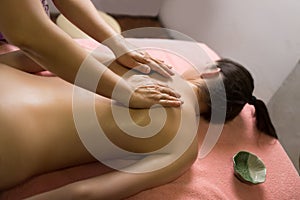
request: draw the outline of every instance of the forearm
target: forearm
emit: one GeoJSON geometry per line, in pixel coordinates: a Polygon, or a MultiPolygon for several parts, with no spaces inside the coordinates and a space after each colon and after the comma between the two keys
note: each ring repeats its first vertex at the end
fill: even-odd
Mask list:
{"type": "Polygon", "coordinates": [[[41,194],[28,199],[28,200],[51,199],[73,199],[71,200],[80,199],[92,200],[95,199],[123,199],[138,193],[144,190],[162,185],[174,180],[184,173],[185,171],[189,169],[197,157],[197,141],[195,140],[185,153],[176,160],[163,168],[155,170],[150,170],[161,164],[161,162],[167,162],[175,156],[174,154],[165,154],[151,155],[135,163],[134,165],[130,166],[122,171],[115,171],[96,177],[84,180],[70,184],[52,191],[41,194]],[[126,171],[130,171],[134,173],[124,172],[126,171]],[[143,171],[150,171],[148,172],[141,172],[143,171]]]}
{"type": "Polygon", "coordinates": [[[78,46],[75,42],[70,39],[66,37],[55,37],[55,34],[49,34],[48,36],[49,40],[42,41],[38,42],[34,41],[28,46],[20,48],[27,53],[27,55],[53,73],[65,80],[73,84],[73,83],[79,86],[106,97],[111,98],[112,92],[116,84],[120,81],[122,82],[121,87],[125,94],[130,94],[130,89],[126,82],[117,75],[110,70],[104,65],[91,56],[84,50],[78,46]],[[99,80],[99,82],[92,82],[89,80],[99,80]],[[84,73],[83,74],[79,70],[83,69],[84,73]],[[101,75],[101,79],[99,79],[101,75]]]}
{"type": "MultiPolygon", "coordinates": [[[[57,189],[47,192],[28,198],[27,200],[57,199],[72,200],[79,200],[83,199],[86,200],[90,200],[115,199],[115,200],[124,198],[132,195],[138,192],[134,190],[129,187],[124,187],[124,181],[128,179],[129,174],[124,173],[120,172],[111,172],[100,176],[73,183],[57,189]],[[114,177],[118,177],[117,179],[114,177]]],[[[125,184],[131,184],[129,182],[125,184]]]]}
{"type": "Polygon", "coordinates": [[[28,56],[46,69],[56,74],[67,81],[72,82],[81,63],[83,61],[87,54],[82,50],[62,31],[53,23],[50,20],[45,13],[39,0],[25,0],[21,1],[15,0],[6,0],[2,2],[0,9],[0,29],[8,41],[18,47],[28,56]],[[15,8],[18,4],[22,9],[15,8]]]}
{"type": "MultiPolygon", "coordinates": [[[[9,41],[17,46],[28,56],[34,61],[63,79],[71,83],[75,83],[76,76],[83,63],[86,59],[89,53],[83,49],[65,33],[54,24],[46,15],[41,5],[39,0],[24,0],[20,1],[16,0],[6,0],[1,4],[0,13],[0,28],[1,30],[9,41]],[[23,9],[20,10],[16,8],[15,4],[19,4],[23,9]]],[[[98,85],[96,83],[96,88],[91,88],[87,83],[79,83],[77,85],[110,98],[114,87],[118,81],[122,80],[120,77],[109,70],[101,63],[94,59],[85,66],[87,70],[86,71],[94,76],[102,74],[102,77],[98,85]]],[[[121,87],[122,87],[125,93],[128,94],[132,91],[124,81],[121,87]]],[[[85,77],[87,81],[91,77],[85,77]]]]}
{"type": "Polygon", "coordinates": [[[108,38],[117,34],[113,28],[107,24],[103,18],[99,16],[99,14],[93,4],[90,0],[52,0],[56,6],[66,18],[78,27],[83,31],[96,40],[101,42],[108,38]]]}
{"type": "Polygon", "coordinates": [[[88,179],[73,183],[51,191],[37,195],[28,199],[29,200],[52,199],[77,200],[76,199],[94,200],[109,199],[123,199],[130,196],[147,189],[167,183],[174,179],[179,175],[175,172],[177,176],[170,178],[164,169],[156,172],[142,173],[128,173],[120,171],[115,171],[96,177],[88,179]]]}
{"type": "Polygon", "coordinates": [[[106,22],[99,14],[94,6],[90,0],[53,0],[58,9],[74,24],[80,29],[99,42],[103,43],[111,49],[114,53],[119,62],[123,65],[130,68],[134,68],[141,72],[146,74],[150,73],[151,69],[157,72],[166,77],[169,77],[174,74],[170,69],[170,67],[161,62],[156,59],[150,57],[146,58],[145,54],[135,51],[138,49],[128,42],[110,26],[106,22]],[[147,65],[140,65],[145,64],[147,65]]]}
{"type": "Polygon", "coordinates": [[[93,38],[97,41],[104,44],[110,48],[114,53],[118,57],[129,51],[135,49],[129,46],[131,45],[119,34],[110,26],[106,23],[104,19],[100,16],[98,12],[90,0],[53,0],[57,8],[63,13],[65,17],[80,29],[93,38]]]}

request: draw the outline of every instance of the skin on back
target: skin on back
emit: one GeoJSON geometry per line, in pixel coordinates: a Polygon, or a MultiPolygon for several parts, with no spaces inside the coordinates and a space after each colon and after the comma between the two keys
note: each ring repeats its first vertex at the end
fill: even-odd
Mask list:
{"type": "MultiPolygon", "coordinates": [[[[74,124],[72,112],[72,85],[56,77],[41,77],[25,73],[9,67],[10,66],[0,65],[0,79],[5,83],[0,86],[1,99],[0,106],[0,122],[1,128],[0,153],[0,189],[7,188],[12,186],[34,175],[80,164],[95,161],[95,159],[86,149],[78,136],[76,128],[74,124]]],[[[191,112],[189,115],[195,115],[194,103],[184,97],[188,96],[187,91],[179,91],[183,96],[185,103],[181,108],[166,108],[167,117],[164,125],[160,132],[153,137],[144,139],[131,137],[125,134],[117,125],[114,121],[111,111],[111,101],[100,96],[96,96],[95,104],[98,120],[107,137],[118,145],[130,152],[139,153],[144,153],[149,155],[162,153],[159,151],[151,153],[159,149],[173,139],[179,128],[181,112],[191,112]]],[[[141,126],[145,126],[150,123],[149,109],[130,109],[130,115],[135,123],[141,126]]],[[[116,73],[122,74],[128,71],[116,64],[110,66],[116,73]]],[[[164,149],[163,153],[172,154],[178,144],[175,144],[168,149],[164,149]]],[[[152,123],[161,123],[159,116],[152,118],[152,123]]],[[[182,162],[179,166],[185,166],[182,162]]],[[[152,77],[158,76],[154,73],[152,77]]],[[[119,109],[124,109],[121,105],[119,109]]]]}

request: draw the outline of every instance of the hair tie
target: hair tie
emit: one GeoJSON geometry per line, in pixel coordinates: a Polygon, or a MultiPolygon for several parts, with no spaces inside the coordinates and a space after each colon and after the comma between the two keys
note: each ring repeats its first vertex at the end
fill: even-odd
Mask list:
{"type": "Polygon", "coordinates": [[[254,96],[252,96],[250,100],[247,102],[251,105],[254,105],[256,102],[257,98],[254,96]]]}

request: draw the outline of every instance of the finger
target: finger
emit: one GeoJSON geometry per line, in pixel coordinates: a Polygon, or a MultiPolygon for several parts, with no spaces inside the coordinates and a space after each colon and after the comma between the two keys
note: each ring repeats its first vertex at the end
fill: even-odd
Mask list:
{"type": "Polygon", "coordinates": [[[150,62],[150,57],[148,53],[138,52],[132,54],[132,58],[141,63],[146,64],[150,62]]]}
{"type": "Polygon", "coordinates": [[[117,62],[120,64],[129,68],[136,68],[142,65],[143,63],[137,61],[134,57],[137,53],[135,52],[129,52],[117,58],[117,62]]]}
{"type": "Polygon", "coordinates": [[[168,87],[161,87],[157,89],[162,93],[165,93],[171,96],[178,98],[182,97],[181,96],[179,93],[172,89],[168,87]]]}
{"type": "Polygon", "coordinates": [[[164,63],[164,60],[163,60],[156,58],[152,58],[155,60],[161,63],[164,63]]]}
{"type": "Polygon", "coordinates": [[[175,74],[172,70],[167,67],[164,63],[160,63],[160,64],[151,60],[147,65],[154,71],[155,71],[163,76],[168,78],[173,75],[175,74]]]}
{"type": "MultiPolygon", "coordinates": [[[[164,99],[168,100],[173,96],[171,96],[167,94],[163,93],[164,94],[160,94],[160,99],[164,99]]],[[[177,99],[175,97],[172,97],[176,99],[172,99],[175,100],[177,99]]]]}
{"type": "Polygon", "coordinates": [[[160,89],[161,91],[160,87],[162,86],[152,85],[143,85],[139,87],[142,88],[143,88],[148,91],[154,91],[159,94],[160,93],[161,93],[160,89]]]}
{"type": "Polygon", "coordinates": [[[151,62],[151,60],[157,63],[158,64],[164,66],[162,67],[166,69],[170,69],[174,68],[172,66],[165,63],[165,61],[160,59],[151,57],[147,52],[138,52],[138,53],[133,55],[132,57],[137,61],[144,64],[147,64],[151,62]]]}
{"type": "Polygon", "coordinates": [[[145,74],[149,74],[151,72],[151,68],[148,66],[142,63],[137,62],[136,60],[131,57],[126,59],[125,57],[120,57],[117,61],[118,63],[127,67],[138,71],[145,74]]]}
{"type": "Polygon", "coordinates": [[[160,101],[159,99],[159,104],[160,104],[165,107],[178,107],[182,105],[183,103],[182,101],[178,100],[169,100],[161,99],[160,101]]]}
{"type": "Polygon", "coordinates": [[[150,57],[151,59],[152,60],[157,63],[161,65],[163,65],[161,64],[165,65],[165,67],[169,68],[167,69],[171,69],[174,68],[170,65],[166,64],[163,60],[156,58],[150,57]]]}
{"type": "Polygon", "coordinates": [[[173,70],[172,71],[173,67],[172,66],[164,63],[158,63],[160,66],[170,74],[173,75],[175,74],[173,70]]]}
{"type": "Polygon", "coordinates": [[[117,62],[122,65],[129,68],[134,68],[139,66],[141,64],[135,61],[137,60],[131,59],[133,58],[126,56],[128,55],[123,55],[121,56],[118,58],[117,57],[117,62]]]}
{"type": "Polygon", "coordinates": [[[179,101],[181,100],[176,97],[172,96],[169,96],[171,95],[165,93],[161,93],[156,90],[152,89],[148,89],[150,90],[143,91],[145,92],[145,96],[149,99],[152,99],[156,101],[164,100],[175,101],[179,101]]]}
{"type": "Polygon", "coordinates": [[[174,72],[170,69],[172,69],[172,66],[165,64],[164,61],[159,59],[153,58],[146,52],[139,52],[137,53],[132,53],[132,58],[133,58],[137,61],[141,63],[146,64],[154,71],[155,71],[160,74],[166,77],[171,77],[169,76],[174,75],[174,72]]]}
{"type": "Polygon", "coordinates": [[[180,100],[178,98],[171,96],[167,94],[157,94],[156,97],[157,100],[175,100],[173,101],[180,100]]]}
{"type": "Polygon", "coordinates": [[[173,66],[166,64],[169,69],[172,69],[173,67],[173,66]]]}
{"type": "Polygon", "coordinates": [[[153,90],[161,93],[168,94],[170,96],[177,97],[175,98],[180,98],[181,96],[180,94],[173,89],[168,86],[168,85],[161,83],[156,83],[156,85],[150,84],[152,85],[145,85],[140,88],[144,88],[148,90],[153,90]]]}
{"type": "Polygon", "coordinates": [[[167,64],[162,60],[156,58],[150,57],[151,59],[152,60],[160,65],[162,65],[162,68],[163,66],[166,70],[170,69],[169,70],[173,68],[172,66],[167,64]]]}
{"type": "Polygon", "coordinates": [[[140,64],[135,67],[133,68],[136,70],[140,72],[145,74],[149,74],[151,71],[151,69],[148,65],[140,64]]]}

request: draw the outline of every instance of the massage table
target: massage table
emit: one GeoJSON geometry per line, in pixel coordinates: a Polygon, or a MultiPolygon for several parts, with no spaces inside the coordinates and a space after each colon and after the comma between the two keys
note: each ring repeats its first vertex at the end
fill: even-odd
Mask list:
{"type": "MultiPolygon", "coordinates": [[[[271,200],[276,199],[285,200],[300,199],[300,178],[295,168],[278,140],[272,138],[258,131],[255,126],[254,107],[247,104],[239,115],[232,121],[224,125],[220,136],[213,148],[206,156],[198,158],[188,171],[177,179],[167,184],[141,192],[133,196],[128,198],[128,200],[142,200],[164,199],[169,200],[224,199],[232,199],[251,200],[262,199],[271,200]],[[241,182],[234,174],[232,157],[241,150],[252,152],[261,158],[265,165],[267,170],[266,180],[264,183],[253,185],[241,182]]],[[[160,39],[129,39],[132,43],[149,51],[153,56],[163,60],[167,63],[172,65],[176,71],[180,74],[193,65],[203,68],[208,63],[219,58],[217,54],[204,44],[187,41],[170,40],[160,39]]],[[[51,172],[33,177],[17,186],[6,191],[0,192],[0,200],[8,200],[21,199],[32,195],[51,190],[70,183],[91,177],[97,176],[112,170],[98,162],[95,162],[51,172]]],[[[96,48],[105,53],[111,53],[107,48],[90,40],[76,40],[80,45],[92,51],[96,48]]],[[[200,127],[198,133],[203,140],[210,124],[200,118],[200,127]]],[[[0,48],[0,53],[3,53],[15,50],[15,47],[8,45],[2,45],[0,48]]],[[[45,77],[50,73],[44,73],[45,77]]]]}

